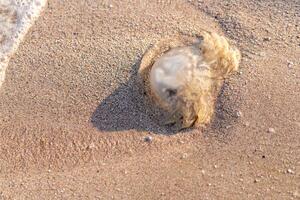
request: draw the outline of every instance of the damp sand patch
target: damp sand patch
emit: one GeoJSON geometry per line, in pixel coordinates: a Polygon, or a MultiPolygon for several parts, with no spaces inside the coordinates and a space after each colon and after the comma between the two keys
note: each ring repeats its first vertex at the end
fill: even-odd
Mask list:
{"type": "Polygon", "coordinates": [[[12,56],[16,51],[20,43],[23,39],[29,29],[34,23],[39,16],[43,8],[45,7],[47,0],[0,0],[0,89],[4,81],[6,69],[8,65],[9,61],[12,56]]]}

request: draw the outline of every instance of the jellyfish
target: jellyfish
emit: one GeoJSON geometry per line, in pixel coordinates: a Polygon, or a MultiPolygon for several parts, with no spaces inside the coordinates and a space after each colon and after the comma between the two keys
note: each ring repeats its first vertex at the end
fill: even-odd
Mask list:
{"type": "Polygon", "coordinates": [[[237,71],[240,63],[241,57],[240,51],[234,46],[229,44],[228,40],[223,36],[216,33],[208,32],[204,31],[203,33],[196,35],[187,35],[183,34],[165,38],[150,48],[144,55],[141,61],[138,73],[141,86],[145,93],[152,103],[152,105],[157,107],[168,114],[167,119],[164,124],[177,124],[182,129],[192,127],[204,127],[211,121],[214,111],[216,99],[225,79],[232,73],[237,71]]]}

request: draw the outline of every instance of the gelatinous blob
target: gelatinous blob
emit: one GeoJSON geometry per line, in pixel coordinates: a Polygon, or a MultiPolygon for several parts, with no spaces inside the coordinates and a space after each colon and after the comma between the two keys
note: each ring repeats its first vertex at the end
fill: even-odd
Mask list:
{"type": "Polygon", "coordinates": [[[232,72],[237,71],[241,56],[238,50],[234,47],[230,46],[227,40],[218,34],[205,32],[201,35],[196,37],[188,36],[177,36],[173,38],[168,38],[155,45],[145,54],[140,65],[139,74],[147,94],[154,103],[170,114],[170,118],[167,123],[179,123],[182,129],[194,125],[199,126],[203,126],[210,122],[212,116],[214,111],[215,100],[222,85],[224,79],[232,72]]]}

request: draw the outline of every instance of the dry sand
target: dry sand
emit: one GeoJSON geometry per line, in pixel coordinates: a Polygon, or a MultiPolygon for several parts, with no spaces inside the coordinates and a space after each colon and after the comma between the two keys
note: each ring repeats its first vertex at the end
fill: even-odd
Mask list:
{"type": "Polygon", "coordinates": [[[173,0],[137,1],[50,0],[43,14],[32,28],[9,63],[4,84],[0,90],[0,199],[300,199],[300,47],[300,4],[298,0],[286,0],[178,1],[173,0]],[[226,35],[241,49],[243,56],[240,72],[228,80],[220,97],[215,118],[211,126],[204,130],[188,130],[182,133],[171,134],[155,123],[147,113],[136,87],[136,74],[139,60],[148,47],[164,36],[179,32],[196,32],[201,29],[209,29],[226,35]],[[151,135],[152,142],[145,142],[144,137],[151,135]]]}

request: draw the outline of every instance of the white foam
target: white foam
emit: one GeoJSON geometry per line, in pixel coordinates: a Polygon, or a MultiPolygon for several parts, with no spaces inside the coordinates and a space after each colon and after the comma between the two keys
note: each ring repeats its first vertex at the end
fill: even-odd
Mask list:
{"type": "Polygon", "coordinates": [[[0,0],[0,88],[5,78],[5,72],[9,61],[11,57],[17,49],[20,43],[29,29],[33,24],[40,14],[43,8],[46,4],[47,0],[0,0]]]}

